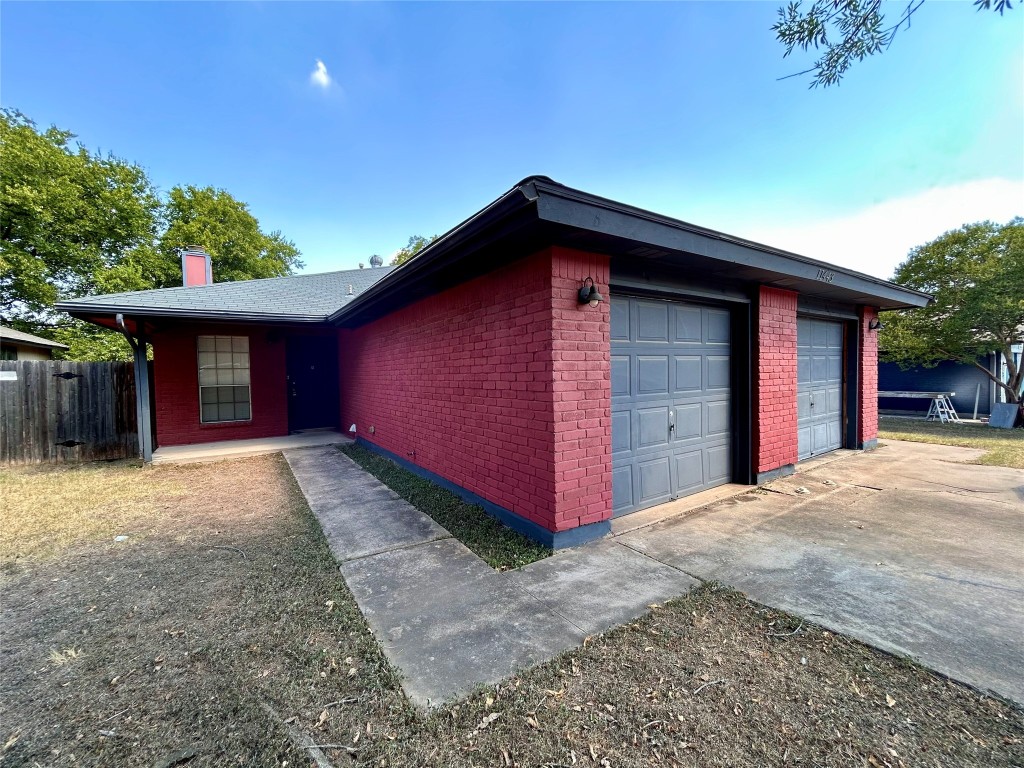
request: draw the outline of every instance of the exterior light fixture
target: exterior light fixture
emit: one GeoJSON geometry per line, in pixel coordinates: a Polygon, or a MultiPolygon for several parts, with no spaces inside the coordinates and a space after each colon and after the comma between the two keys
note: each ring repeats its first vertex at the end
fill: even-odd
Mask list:
{"type": "Polygon", "coordinates": [[[874,331],[878,331],[884,328],[883,324],[879,318],[875,317],[869,321],[868,329],[874,331]]]}
{"type": "Polygon", "coordinates": [[[592,307],[596,307],[604,298],[599,292],[592,278],[588,276],[583,282],[578,294],[578,304],[583,305],[589,304],[592,307]]]}

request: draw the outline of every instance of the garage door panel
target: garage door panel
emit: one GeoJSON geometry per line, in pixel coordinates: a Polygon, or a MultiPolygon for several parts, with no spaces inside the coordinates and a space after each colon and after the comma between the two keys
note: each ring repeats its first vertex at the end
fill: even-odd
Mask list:
{"type": "Polygon", "coordinates": [[[674,456],[676,473],[676,487],[681,491],[685,491],[700,488],[704,485],[704,466],[703,453],[700,449],[684,453],[674,456]]]}
{"type": "Polygon", "coordinates": [[[732,471],[731,452],[728,446],[719,446],[706,450],[705,455],[706,459],[705,482],[709,484],[719,484],[728,482],[731,478],[732,471]]]}
{"type": "Polygon", "coordinates": [[[669,456],[663,456],[654,459],[638,462],[639,490],[639,500],[641,504],[671,498],[671,469],[669,456]]]}
{"type": "Polygon", "coordinates": [[[798,317],[798,382],[797,405],[798,433],[798,458],[803,459],[842,447],[843,422],[842,403],[843,357],[843,325],[839,322],[798,317]]]}
{"type": "Polygon", "coordinates": [[[811,414],[811,392],[798,392],[797,399],[797,412],[798,422],[803,419],[810,418],[811,414]]]}
{"type": "Polygon", "coordinates": [[[828,358],[823,355],[814,355],[811,359],[811,383],[820,383],[828,381],[828,358]]]}
{"type": "Polygon", "coordinates": [[[661,302],[638,302],[636,307],[637,327],[636,341],[669,343],[668,325],[668,305],[661,302]]]}
{"type": "Polygon", "coordinates": [[[633,473],[633,464],[627,464],[623,466],[613,468],[612,475],[613,499],[613,514],[632,507],[634,503],[633,483],[632,479],[633,473]]]}
{"type": "Polygon", "coordinates": [[[841,415],[841,387],[832,387],[827,390],[826,395],[827,408],[830,415],[841,415]]]}
{"type": "Polygon", "coordinates": [[[806,354],[798,354],[797,365],[797,378],[798,384],[808,384],[811,380],[811,363],[810,356],[806,354]]]}
{"type": "Polygon", "coordinates": [[[628,410],[622,411],[614,411],[611,416],[612,420],[612,453],[630,452],[632,448],[632,412],[628,410]]]}
{"type": "Polygon", "coordinates": [[[637,435],[636,446],[637,450],[666,445],[669,441],[669,406],[659,406],[639,409],[636,412],[637,435]]]}
{"type": "Polygon", "coordinates": [[[674,305],[672,311],[674,322],[674,333],[673,342],[687,342],[700,343],[702,339],[702,329],[703,325],[700,307],[690,307],[674,305]]]}
{"type": "Polygon", "coordinates": [[[830,355],[827,360],[827,375],[829,380],[841,380],[842,378],[843,363],[841,354],[836,354],[834,355],[830,355]]]}
{"type": "Polygon", "coordinates": [[[730,343],[731,339],[731,318],[728,311],[708,308],[704,310],[707,319],[706,326],[706,334],[705,341],[710,344],[721,344],[726,345],[730,343]]]}
{"type": "Polygon", "coordinates": [[[699,403],[694,403],[676,407],[676,425],[675,430],[676,436],[676,440],[685,440],[693,438],[700,438],[702,435],[702,405],[699,403]]]}
{"type": "Polygon", "coordinates": [[[674,393],[699,392],[702,388],[702,357],[698,355],[682,356],[675,356],[675,382],[674,393]]]}
{"type": "Polygon", "coordinates": [[[709,390],[722,390],[729,389],[730,385],[730,357],[723,355],[708,355],[705,359],[707,370],[707,379],[705,388],[709,390]]]}
{"type": "Polygon", "coordinates": [[[638,376],[637,392],[641,395],[650,395],[654,394],[667,395],[669,391],[669,359],[667,355],[660,355],[656,356],[640,356],[636,357],[638,376]]]}
{"type": "Polygon", "coordinates": [[[610,336],[613,341],[618,340],[629,341],[631,324],[630,303],[628,299],[622,298],[612,297],[611,301],[610,320],[610,336]]]}
{"type": "Polygon", "coordinates": [[[628,396],[632,393],[630,370],[630,356],[612,356],[611,361],[611,394],[613,397],[620,396],[628,396]]]}
{"type": "Polygon", "coordinates": [[[707,402],[706,407],[707,412],[705,437],[712,439],[723,439],[729,437],[731,424],[731,401],[729,399],[707,402]]]}
{"type": "Polygon", "coordinates": [[[807,425],[798,427],[798,454],[800,458],[812,455],[811,431],[811,427],[807,425]]]}
{"type": "Polygon", "coordinates": [[[731,417],[730,311],[695,304],[613,296],[612,301],[612,380],[613,508],[620,515],[728,481],[732,478],[731,417]]]}

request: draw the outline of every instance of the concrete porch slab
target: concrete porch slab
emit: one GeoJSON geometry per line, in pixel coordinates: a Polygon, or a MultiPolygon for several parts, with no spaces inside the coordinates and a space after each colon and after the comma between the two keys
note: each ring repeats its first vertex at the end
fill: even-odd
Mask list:
{"type": "Polygon", "coordinates": [[[663,602],[682,595],[700,583],[678,570],[643,555],[615,541],[606,540],[574,549],[561,551],[550,557],[509,573],[508,579],[549,606],[554,613],[565,618],[588,635],[598,633],[630,621],[646,613],[650,604],[663,602]]]}
{"type": "Polygon", "coordinates": [[[402,670],[405,694],[418,706],[433,706],[467,693],[478,685],[496,683],[523,668],[538,664],[583,641],[585,633],[510,581],[506,575],[493,570],[458,541],[449,538],[343,563],[342,572],[371,628],[390,660],[402,670]]]}
{"type": "Polygon", "coordinates": [[[314,446],[351,443],[352,440],[336,430],[311,430],[285,436],[255,439],[220,441],[200,444],[159,447],[153,454],[152,464],[181,464],[223,460],[277,452],[295,448],[314,446]]]}
{"type": "Polygon", "coordinates": [[[334,556],[341,563],[396,549],[450,537],[450,533],[360,468],[350,459],[333,446],[288,450],[284,455],[311,509],[317,517],[334,556]]]}

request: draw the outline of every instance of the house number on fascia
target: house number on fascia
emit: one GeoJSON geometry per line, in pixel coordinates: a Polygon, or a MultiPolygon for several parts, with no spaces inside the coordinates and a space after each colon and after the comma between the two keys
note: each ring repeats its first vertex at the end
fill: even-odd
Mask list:
{"type": "Polygon", "coordinates": [[[828,270],[823,268],[819,268],[817,275],[817,279],[824,282],[828,283],[832,283],[834,279],[835,275],[834,271],[828,270]]]}

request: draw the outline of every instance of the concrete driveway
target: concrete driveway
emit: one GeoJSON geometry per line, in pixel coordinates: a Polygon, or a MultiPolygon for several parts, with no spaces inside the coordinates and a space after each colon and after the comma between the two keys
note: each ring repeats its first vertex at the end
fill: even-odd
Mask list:
{"type": "Polygon", "coordinates": [[[770,484],[769,491],[743,495],[690,516],[618,536],[615,541],[703,580],[716,580],[740,590],[758,602],[781,608],[889,651],[907,655],[950,677],[1024,703],[1024,471],[964,464],[981,454],[975,450],[887,440],[877,451],[802,464],[797,475],[770,484]]]}

